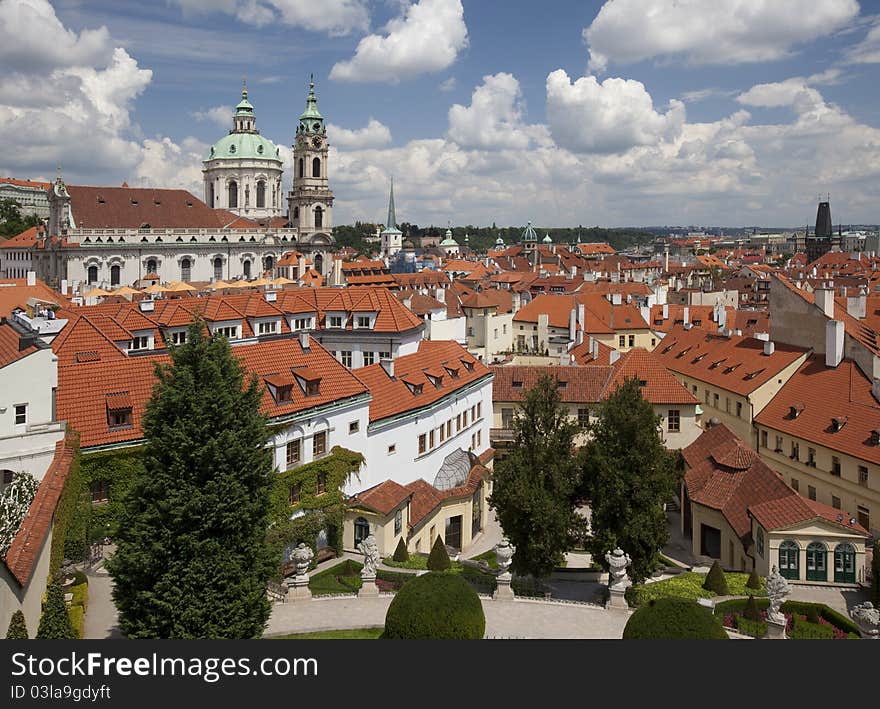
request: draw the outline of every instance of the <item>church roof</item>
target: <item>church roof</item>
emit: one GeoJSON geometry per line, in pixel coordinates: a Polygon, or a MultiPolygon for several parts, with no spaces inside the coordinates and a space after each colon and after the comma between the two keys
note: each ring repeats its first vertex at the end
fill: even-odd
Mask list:
{"type": "Polygon", "coordinates": [[[537,234],[532,226],[531,222],[529,221],[525,230],[522,235],[522,241],[529,242],[537,242],[538,238],[537,234]]]}
{"type": "Polygon", "coordinates": [[[269,140],[257,133],[240,133],[232,132],[219,140],[212,146],[205,160],[226,159],[232,160],[255,159],[270,160],[277,163],[280,169],[282,162],[279,149],[269,140]]]}

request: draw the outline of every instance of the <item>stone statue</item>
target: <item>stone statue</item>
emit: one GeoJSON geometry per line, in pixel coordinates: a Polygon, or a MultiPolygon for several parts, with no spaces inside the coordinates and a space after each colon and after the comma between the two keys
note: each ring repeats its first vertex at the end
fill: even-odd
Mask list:
{"type": "Polygon", "coordinates": [[[770,603],[768,611],[768,619],[777,623],[783,624],[786,622],[784,614],[780,610],[785,598],[790,592],[790,588],[786,579],[779,574],[776,566],[774,565],[766,581],[766,588],[770,603]]]}
{"type": "Polygon", "coordinates": [[[361,574],[362,578],[375,578],[377,567],[381,559],[375,537],[371,534],[358,544],[357,548],[364,556],[363,568],[361,574]]]}
{"type": "Polygon", "coordinates": [[[494,547],[498,566],[500,574],[504,574],[508,573],[509,568],[512,562],[512,558],[515,553],[516,549],[514,545],[510,544],[509,540],[504,539],[494,547]]]}
{"type": "Polygon", "coordinates": [[[631,558],[618,547],[611,552],[606,553],[605,559],[609,566],[609,588],[613,590],[624,590],[633,584],[627,574],[626,570],[631,564],[631,558]]]}
{"type": "Polygon", "coordinates": [[[850,613],[853,619],[867,627],[873,626],[876,628],[880,627],[880,609],[874,607],[870,601],[854,606],[850,613]]]}
{"type": "Polygon", "coordinates": [[[302,576],[307,573],[308,567],[314,557],[314,553],[310,547],[304,543],[299,543],[293,552],[292,557],[295,564],[296,572],[296,576],[302,576]]]}

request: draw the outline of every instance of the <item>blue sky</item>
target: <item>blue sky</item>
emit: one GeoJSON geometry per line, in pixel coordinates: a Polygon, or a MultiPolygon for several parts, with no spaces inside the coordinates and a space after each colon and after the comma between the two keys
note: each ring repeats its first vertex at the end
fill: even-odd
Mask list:
{"type": "Polygon", "coordinates": [[[848,0],[714,0],[610,0],[606,2],[491,0],[187,0],[141,3],[113,0],[0,0],[0,61],[10,69],[0,80],[0,142],[23,147],[0,155],[0,174],[32,178],[50,176],[59,162],[70,182],[187,187],[201,197],[199,157],[224,134],[245,75],[261,132],[279,145],[290,145],[312,71],[334,149],[331,182],[337,196],[335,221],[381,220],[388,179],[393,172],[400,219],[421,224],[520,224],[529,219],[544,225],[752,224],[797,225],[813,219],[817,194],[831,192],[835,221],[877,223],[880,189],[880,2],[848,0]]]}

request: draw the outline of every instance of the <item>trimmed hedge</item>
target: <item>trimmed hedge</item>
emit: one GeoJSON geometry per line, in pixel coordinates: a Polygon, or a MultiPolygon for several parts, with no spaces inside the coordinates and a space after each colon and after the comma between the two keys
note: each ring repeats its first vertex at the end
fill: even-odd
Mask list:
{"type": "Polygon", "coordinates": [[[816,639],[829,640],[833,639],[833,627],[803,620],[799,616],[795,615],[792,629],[790,635],[791,639],[816,639]]]}
{"type": "Polygon", "coordinates": [[[701,606],[693,600],[669,597],[653,600],[636,611],[629,619],[624,630],[623,639],[729,639],[719,619],[707,608],[701,606]]]}
{"type": "Polygon", "coordinates": [[[84,619],[85,609],[80,605],[72,605],[68,610],[71,625],[76,638],[78,639],[82,639],[84,635],[84,619]]]}
{"type": "MultiPolygon", "coordinates": [[[[806,616],[810,608],[814,607],[818,610],[819,616],[843,632],[855,634],[861,637],[858,626],[854,622],[826,605],[795,601],[785,601],[781,607],[781,612],[806,616]]],[[[722,617],[726,614],[743,613],[748,599],[731,599],[717,604],[715,608],[715,614],[722,617]]],[[[765,610],[769,607],[769,598],[758,598],[755,602],[758,609],[765,610]]]]}
{"type": "MultiPolygon", "coordinates": [[[[626,599],[631,606],[640,606],[652,599],[667,597],[676,597],[693,599],[714,597],[715,593],[704,588],[705,575],[694,572],[685,572],[662,581],[629,587],[626,592],[626,599]]],[[[746,586],[748,574],[741,572],[727,572],[725,576],[730,591],[729,595],[740,596],[754,595],[765,596],[766,592],[763,587],[759,590],[751,589],[746,586]]]]}
{"type": "Polygon", "coordinates": [[[742,614],[746,620],[754,622],[759,622],[762,620],[760,611],[754,596],[750,596],[747,601],[742,614]]]}
{"type": "Polygon", "coordinates": [[[431,572],[406,583],[396,594],[387,611],[383,638],[392,639],[483,639],[485,632],[485,617],[480,600],[473,588],[458,574],[431,572]]]}
{"type": "Polygon", "coordinates": [[[744,634],[757,638],[763,638],[767,633],[767,623],[761,620],[755,621],[749,619],[742,616],[736,616],[735,621],[735,626],[738,631],[744,634]]]}
{"type": "Polygon", "coordinates": [[[79,584],[70,587],[68,591],[74,595],[70,605],[77,606],[82,606],[84,613],[87,609],[88,605],[88,584],[79,584]]]}
{"type": "Polygon", "coordinates": [[[746,587],[755,590],[760,590],[762,585],[761,577],[758,575],[757,571],[753,569],[750,574],[748,579],[746,583],[746,587]]]}
{"type": "Polygon", "coordinates": [[[713,592],[714,594],[723,596],[730,595],[730,591],[725,574],[718,560],[715,560],[703,583],[703,588],[713,592]]]}
{"type": "Polygon", "coordinates": [[[55,582],[49,585],[47,595],[36,636],[37,639],[75,639],[76,637],[64,599],[64,593],[59,584],[55,582]]]}

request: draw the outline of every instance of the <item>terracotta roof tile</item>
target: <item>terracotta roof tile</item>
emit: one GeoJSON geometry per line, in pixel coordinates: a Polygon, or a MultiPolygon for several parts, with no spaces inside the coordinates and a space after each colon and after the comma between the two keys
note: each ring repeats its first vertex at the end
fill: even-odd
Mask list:
{"type": "Polygon", "coordinates": [[[392,480],[388,480],[359,493],[348,501],[349,506],[364,506],[386,516],[414,494],[407,488],[392,480]]]}
{"type": "Polygon", "coordinates": [[[20,350],[20,344],[21,340],[20,335],[12,326],[6,323],[0,323],[0,368],[4,367],[12,363],[37,351],[37,347],[32,344],[20,350]]]}
{"type": "Polygon", "coordinates": [[[641,388],[643,398],[654,404],[675,404],[692,405],[700,402],[675,378],[654,353],[641,348],[634,348],[621,354],[620,358],[612,365],[614,372],[606,388],[605,397],[622,384],[626,379],[634,377],[646,383],[641,388]]]}
{"type": "Polygon", "coordinates": [[[594,403],[600,401],[613,371],[610,366],[571,367],[510,365],[512,366],[491,366],[490,369],[495,376],[493,383],[493,402],[522,402],[525,393],[534,386],[543,374],[548,374],[559,382],[564,382],[565,387],[557,387],[561,400],[566,403],[594,403]]]}

